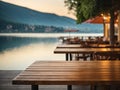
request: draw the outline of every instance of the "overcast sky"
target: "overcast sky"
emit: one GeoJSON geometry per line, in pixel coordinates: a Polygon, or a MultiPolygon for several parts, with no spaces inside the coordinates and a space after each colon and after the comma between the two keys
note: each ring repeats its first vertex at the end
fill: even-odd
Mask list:
{"type": "Polygon", "coordinates": [[[64,0],[1,0],[3,1],[14,4],[21,6],[22,6],[33,9],[39,11],[44,12],[53,13],[63,16],[67,16],[73,18],[74,18],[76,17],[72,14],[74,13],[69,13],[69,9],[68,11],[67,7],[65,7],[64,0]]]}

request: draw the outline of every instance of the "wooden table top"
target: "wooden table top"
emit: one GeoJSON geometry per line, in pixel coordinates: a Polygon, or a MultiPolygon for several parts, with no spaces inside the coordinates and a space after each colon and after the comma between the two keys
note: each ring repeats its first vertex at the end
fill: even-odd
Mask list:
{"type": "Polygon", "coordinates": [[[54,53],[88,53],[101,52],[107,52],[116,53],[120,52],[120,48],[56,48],[54,51],[54,53]]]}
{"type": "MultiPolygon", "coordinates": [[[[57,48],[86,48],[87,46],[81,46],[83,45],[77,44],[59,44],[58,43],[57,48]]],[[[108,44],[99,44],[101,45],[95,44],[92,44],[88,45],[88,49],[89,48],[107,48],[111,46],[108,44]]],[[[119,46],[115,46],[114,48],[120,48],[119,46]]]]}
{"type": "Polygon", "coordinates": [[[57,45],[57,48],[80,48],[82,46],[79,44],[61,44],[57,45]]]}
{"type": "Polygon", "coordinates": [[[12,82],[13,84],[30,85],[78,85],[83,84],[90,85],[103,84],[107,84],[111,85],[116,84],[120,85],[120,61],[37,61],[31,65],[25,70],[18,75],[18,76],[14,78],[12,82]]]}

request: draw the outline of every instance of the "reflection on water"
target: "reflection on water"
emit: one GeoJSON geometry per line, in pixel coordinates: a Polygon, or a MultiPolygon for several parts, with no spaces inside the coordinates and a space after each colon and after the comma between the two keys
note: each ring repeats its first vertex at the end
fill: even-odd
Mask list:
{"type": "Polygon", "coordinates": [[[59,60],[57,59],[62,60],[64,60],[64,55],[61,55],[53,54],[53,50],[54,50],[56,46],[56,42],[55,44],[50,44],[38,43],[36,44],[30,44],[26,46],[21,47],[12,49],[7,51],[4,51],[4,52],[0,54],[0,69],[24,69],[29,65],[35,61],[38,60],[59,60]]]}
{"type": "Polygon", "coordinates": [[[0,36],[0,43],[1,41],[0,47],[0,51],[2,51],[6,49],[9,49],[17,47],[25,46],[30,44],[39,43],[49,44],[58,42],[58,39],[56,38],[37,38],[33,37],[35,38],[29,37],[20,37],[6,36],[8,37],[4,36],[0,36]]]}
{"type": "Polygon", "coordinates": [[[38,60],[65,60],[65,55],[63,54],[54,54],[53,52],[57,44],[59,43],[57,37],[54,37],[54,35],[47,37],[48,36],[47,34],[43,37],[44,36],[40,37],[24,37],[26,36],[20,37],[23,35],[19,36],[14,34],[14,36],[12,35],[13,36],[6,35],[8,36],[4,35],[0,35],[0,43],[1,41],[0,48],[0,70],[20,70],[24,69],[29,65],[35,61],[38,60]]]}

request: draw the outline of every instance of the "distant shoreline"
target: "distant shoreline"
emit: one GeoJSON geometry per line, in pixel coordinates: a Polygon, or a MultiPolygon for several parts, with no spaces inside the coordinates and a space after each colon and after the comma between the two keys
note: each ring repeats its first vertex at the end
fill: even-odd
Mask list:
{"type": "MultiPolygon", "coordinates": [[[[56,38],[62,36],[64,37],[69,36],[69,32],[67,33],[0,33],[0,36],[6,36],[19,37],[39,37],[37,38],[44,37],[52,37],[56,38]]],[[[103,33],[70,33],[70,35],[71,37],[76,36],[81,36],[79,37],[84,36],[86,37],[91,36],[103,36],[103,33]]]]}

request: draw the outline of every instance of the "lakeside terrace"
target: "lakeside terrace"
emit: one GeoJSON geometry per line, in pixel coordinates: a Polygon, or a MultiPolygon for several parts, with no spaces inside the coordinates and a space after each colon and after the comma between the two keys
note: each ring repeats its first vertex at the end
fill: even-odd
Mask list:
{"type": "Polygon", "coordinates": [[[82,39],[78,37],[63,37],[59,39],[62,39],[62,43],[57,45],[55,51],[54,49],[54,53],[59,54],[66,54],[66,59],[67,61],[69,57],[70,60],[74,60],[72,59],[74,56],[75,60],[79,60],[75,58],[77,57],[79,58],[83,58],[81,59],[86,60],[87,57],[89,57],[89,60],[113,60],[111,59],[115,60],[119,60],[120,59],[119,55],[120,57],[120,46],[119,42],[115,41],[115,44],[111,46],[109,43],[109,41],[104,39],[103,37],[97,37],[93,38],[89,37],[86,39],[82,39]]]}
{"type": "MultiPolygon", "coordinates": [[[[81,86],[81,87],[84,87],[84,89],[81,89],[84,90],[85,89],[85,90],[89,90],[89,86],[86,87],[86,86],[85,87],[84,86],[81,86]],[[87,89],[86,89],[87,88],[87,89]]],[[[5,88],[9,88],[9,87],[4,87],[4,85],[1,84],[1,86],[0,87],[2,87],[3,88],[4,87],[4,89],[0,89],[0,90],[5,90],[5,88]]],[[[48,86],[47,90],[49,88],[52,87],[52,86],[48,86]]],[[[8,73],[6,73],[6,74],[4,73],[4,75],[8,75],[8,73]]],[[[57,90],[59,90],[59,86],[57,87],[58,89],[57,90]]],[[[20,88],[21,86],[16,86],[20,88]]],[[[65,88],[66,89],[66,87],[63,86],[63,88],[65,88]]],[[[80,89],[80,87],[78,87],[78,90],[80,89]]],[[[53,86],[53,88],[56,88],[56,86],[55,87],[53,86]]],[[[8,77],[8,76],[5,76],[5,77],[8,77]]],[[[11,83],[11,80],[9,81],[11,83]]],[[[11,89],[11,90],[14,90],[14,89],[11,89]]],[[[77,90],[76,88],[75,90],[77,90]]],[[[113,88],[112,90],[114,90],[113,88]]],[[[1,75],[2,76],[3,74],[1,75]]],[[[5,82],[8,83],[8,82],[5,82]]],[[[64,90],[64,89],[61,89],[64,90]]],[[[31,88],[29,87],[29,88],[31,88]]],[[[101,87],[101,88],[103,88],[101,87]]],[[[0,71],[1,72],[1,71],[0,71]]],[[[17,75],[17,74],[16,74],[17,75]]],[[[2,78],[2,77],[1,78],[2,78]]],[[[5,79],[6,80],[6,79],[5,79]]],[[[13,85],[14,86],[14,85],[13,85]]],[[[27,86],[28,87],[28,86],[27,86]]],[[[44,86],[43,86],[44,87],[44,86]]],[[[10,90],[10,89],[9,89],[10,90]]],[[[22,90],[22,89],[21,89],[22,90]]],[[[26,90],[26,89],[25,89],[26,90]]],[[[49,89],[50,90],[50,89],[49,89]]],[[[119,90],[119,89],[118,90],[119,90]]]]}
{"type": "MultiPolygon", "coordinates": [[[[91,67],[91,63],[99,68],[103,68],[103,66],[100,67],[100,66],[101,65],[105,65],[105,69],[106,67],[106,65],[105,64],[100,64],[97,60],[93,61],[91,61],[91,58],[89,62],[83,61],[85,62],[78,62],[78,61],[74,63],[73,61],[69,62],[67,58],[66,60],[68,61],[63,61],[63,64],[59,64],[62,62],[57,61],[51,62],[36,62],[34,63],[30,66],[22,73],[18,75],[14,80],[13,78],[13,84],[23,84],[32,85],[32,90],[38,90],[38,86],[35,86],[40,84],[43,85],[61,85],[68,85],[68,88],[66,89],[70,90],[72,89],[70,85],[78,85],[83,83],[81,82],[88,84],[86,85],[90,85],[94,83],[94,85],[97,79],[102,80],[98,78],[101,76],[101,77],[105,76],[104,75],[104,71],[102,72],[100,76],[96,76],[95,82],[93,79],[94,79],[92,75],[90,74],[98,75],[96,74],[99,72],[92,72],[90,71],[89,79],[90,81],[84,81],[82,78],[81,80],[81,76],[79,78],[78,75],[80,75],[86,76],[87,72],[86,71],[88,68],[85,69],[85,72],[78,73],[77,75],[78,81],[74,75],[74,73],[70,72],[72,74],[69,74],[74,76],[71,76],[69,77],[75,77],[76,82],[72,82],[73,79],[67,78],[70,80],[66,81],[67,77],[65,78],[60,76],[64,74],[65,73],[62,73],[59,75],[56,73],[55,73],[51,73],[55,70],[55,72],[56,72],[56,67],[57,68],[59,69],[57,71],[62,70],[61,72],[64,71],[61,65],[65,65],[66,67],[66,64],[70,63],[70,65],[73,64],[72,67],[64,68],[71,70],[69,69],[74,68],[76,71],[76,64],[80,63],[80,66],[84,66],[85,64],[90,63],[90,67],[92,70],[92,68],[97,70],[97,68],[95,67],[91,67]],[[64,78],[65,82],[64,80],[63,83],[62,83],[60,78],[64,78]],[[48,72],[50,74],[47,74],[46,70],[49,69],[51,70],[48,72]],[[40,74],[37,74],[36,71],[38,71],[40,69],[40,74]],[[52,63],[53,67],[55,64],[55,68],[52,67],[50,63],[52,63]],[[30,71],[29,76],[27,72],[27,71],[30,71]],[[44,75],[45,74],[45,76],[41,77],[38,76],[44,75]],[[58,82],[57,79],[53,79],[56,77],[58,78],[58,82]],[[95,65],[99,63],[100,65],[95,65]],[[90,78],[91,80],[92,78],[93,83],[91,81],[90,78]],[[74,65],[75,63],[75,67],[73,67],[74,65]],[[55,63],[57,63],[57,66],[56,65],[55,63]],[[58,75],[57,77],[56,75],[56,74],[58,75]],[[26,76],[27,74],[28,76],[28,77],[26,76]],[[47,67],[46,64],[47,63],[47,67]],[[41,68],[39,68],[40,66],[41,68]],[[40,80],[44,80],[42,81],[40,80]],[[81,81],[82,79],[83,81],[81,81]],[[44,71],[45,69],[45,72],[44,71]],[[32,75],[34,76],[31,76],[32,75]],[[51,76],[52,75],[54,76],[51,76]],[[44,81],[45,80],[45,83],[44,81]]],[[[119,86],[119,78],[117,78],[119,75],[119,73],[116,73],[117,68],[119,68],[118,62],[119,64],[119,59],[117,59],[117,65],[112,63],[115,63],[116,61],[106,61],[108,59],[104,59],[106,60],[102,63],[108,62],[110,65],[108,65],[108,72],[110,73],[110,81],[107,80],[109,79],[102,79],[103,81],[97,82],[97,85],[101,85],[101,84],[106,87],[106,83],[108,87],[106,88],[110,88],[107,90],[110,90],[112,84],[116,86],[117,85],[119,86]],[[113,70],[113,67],[110,67],[112,64],[114,65],[115,68],[116,66],[115,72],[110,70],[113,70]],[[111,75],[116,75],[113,77],[111,77],[111,75]],[[115,80],[117,81],[114,81],[115,80]]],[[[88,53],[87,54],[92,52],[92,53],[97,51],[103,53],[109,52],[113,54],[114,53],[115,53],[119,54],[120,50],[120,48],[115,46],[113,47],[109,47],[109,49],[105,47],[104,48],[99,47],[98,49],[99,49],[98,51],[97,48],[85,47],[83,48],[79,47],[75,50],[75,48],[72,49],[67,47],[66,49],[67,49],[67,54],[76,53],[82,53],[83,55],[84,51],[79,49],[85,49],[87,50],[83,50],[88,53]],[[72,51],[73,49],[74,51],[72,51]],[[102,52],[101,50],[102,49],[102,52]]],[[[93,90],[99,90],[97,89],[96,88],[96,84],[95,86],[93,85],[94,87],[93,89],[89,88],[88,90],[90,89],[93,90]]],[[[54,52],[57,53],[66,53],[66,52],[56,52],[58,51],[57,48],[54,52]]],[[[65,46],[64,49],[62,46],[61,48],[59,47],[58,49],[65,50],[65,46]]],[[[83,69],[86,67],[81,67],[81,70],[84,71],[83,69]]],[[[118,87],[115,87],[115,90],[119,90],[118,87]]],[[[109,78],[109,75],[106,76],[105,78],[109,78]]],[[[67,73],[66,72],[65,76],[67,75],[69,76],[67,73]]],[[[78,67],[79,69],[79,64],[78,67]]],[[[116,60],[115,58],[114,60],[116,60]]]]}

